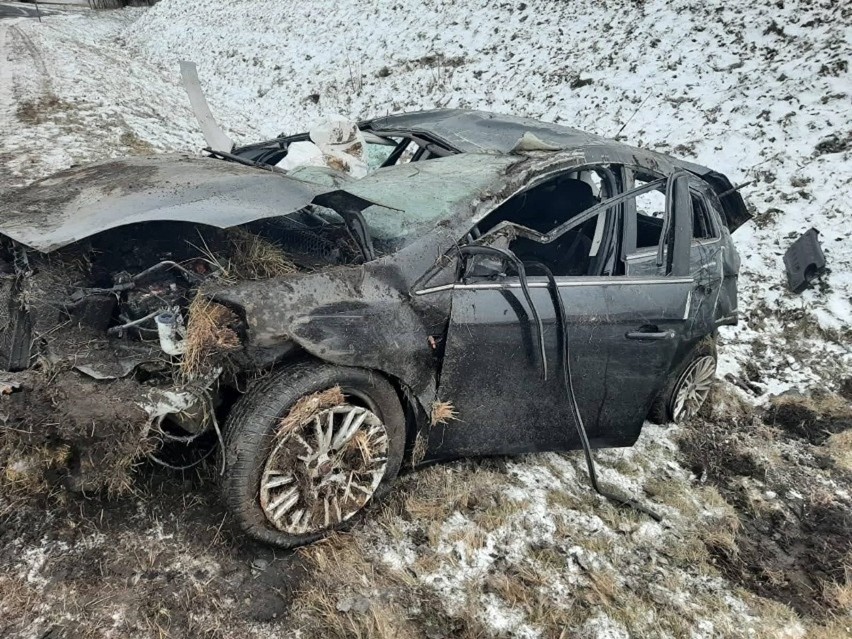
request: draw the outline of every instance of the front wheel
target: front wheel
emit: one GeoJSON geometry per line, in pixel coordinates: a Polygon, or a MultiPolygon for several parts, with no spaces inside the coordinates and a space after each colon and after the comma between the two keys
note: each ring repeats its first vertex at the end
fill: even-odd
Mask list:
{"type": "Polygon", "coordinates": [[[367,505],[387,492],[401,465],[405,444],[404,414],[394,388],[381,376],[367,370],[308,361],[288,366],[257,385],[238,401],[226,425],[225,444],[225,473],[222,484],[223,499],[244,531],[255,539],[283,547],[291,547],[311,542],[352,523],[367,505]]]}
{"type": "Polygon", "coordinates": [[[717,358],[715,340],[711,337],[707,337],[699,343],[690,356],[672,377],[655,401],[649,413],[649,420],[660,424],[672,422],[680,423],[696,415],[708,397],[715,377],[717,358]]]}

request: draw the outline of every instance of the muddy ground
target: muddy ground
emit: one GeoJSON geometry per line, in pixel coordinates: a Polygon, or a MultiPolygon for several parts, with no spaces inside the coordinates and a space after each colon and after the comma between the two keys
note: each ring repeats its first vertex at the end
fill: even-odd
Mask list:
{"type": "MultiPolygon", "coordinates": [[[[115,499],[103,493],[75,495],[59,489],[25,501],[5,501],[0,523],[0,565],[17,568],[0,576],[0,599],[4,608],[0,636],[69,638],[98,636],[231,637],[287,634],[299,627],[309,636],[354,636],[360,631],[385,636],[498,636],[482,625],[476,612],[452,610],[439,599],[423,609],[435,592],[376,561],[377,533],[413,526],[408,539],[426,549],[439,547],[426,505],[431,498],[446,499],[446,505],[428,507],[469,514],[503,512],[493,486],[513,483],[512,459],[471,460],[407,475],[387,503],[373,508],[369,518],[381,523],[300,552],[283,552],[248,542],[233,525],[216,495],[217,465],[214,456],[191,472],[175,472],[145,461],[135,465],[132,491],[115,499]],[[388,631],[374,614],[377,598],[389,611],[404,610],[408,625],[388,631]],[[373,573],[367,594],[346,599],[347,581],[366,570],[373,573]],[[437,480],[445,493],[433,491],[437,480]]],[[[836,459],[823,436],[830,430],[834,438],[848,432],[851,408],[835,397],[828,402],[796,397],[759,412],[741,400],[729,384],[718,388],[715,408],[678,431],[679,448],[670,455],[691,471],[691,484],[716,487],[739,521],[733,538],[707,533],[700,536],[706,550],[708,568],[759,597],[788,606],[814,627],[812,636],[839,637],[836,620],[849,612],[848,572],[852,555],[852,472],[836,459]]],[[[486,596],[499,596],[520,606],[538,582],[510,561],[505,568],[516,583],[503,582],[498,570],[480,584],[486,596]]],[[[682,481],[646,482],[645,497],[660,504],[679,504],[682,481]]],[[[579,598],[578,624],[601,604],[605,610],[618,603],[619,592],[599,594],[597,585],[579,598]]],[[[644,519],[628,512],[613,512],[616,529],[629,530],[644,519]]],[[[573,508],[603,515],[607,504],[566,500],[573,508]]],[[[703,554],[690,555],[673,547],[670,557],[701,563],[703,554]]],[[[531,542],[530,553],[553,553],[546,544],[531,542]]],[[[174,448],[173,462],[186,452],[174,448]]],[[[755,636],[776,636],[772,630],[755,636]]]]}
{"type": "Polygon", "coordinates": [[[16,506],[2,515],[0,539],[0,564],[11,567],[22,559],[31,562],[39,576],[36,580],[0,577],[0,598],[7,610],[0,621],[0,636],[42,636],[70,638],[95,636],[238,637],[245,626],[285,618],[295,589],[304,574],[300,556],[249,543],[235,532],[215,495],[215,465],[211,464],[191,473],[177,473],[146,462],[136,469],[135,495],[112,500],[103,495],[76,496],[61,491],[16,506]]]}
{"type": "Polygon", "coordinates": [[[699,479],[717,486],[725,499],[735,507],[741,523],[734,547],[707,543],[716,566],[730,579],[761,595],[789,605],[802,616],[826,619],[844,611],[849,602],[838,598],[849,583],[852,555],[852,470],[831,454],[844,448],[843,440],[828,441],[834,436],[843,437],[852,427],[852,406],[841,397],[817,394],[815,398],[794,394],[773,399],[768,409],[760,412],[743,403],[713,412],[710,408],[683,431],[678,439],[684,459],[699,479]]]}

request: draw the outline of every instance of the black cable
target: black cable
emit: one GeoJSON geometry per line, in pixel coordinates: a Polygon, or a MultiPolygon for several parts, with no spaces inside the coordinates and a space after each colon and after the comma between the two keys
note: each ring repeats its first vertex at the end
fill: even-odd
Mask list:
{"type": "Polygon", "coordinates": [[[543,326],[539,313],[532,300],[528,285],[524,263],[510,250],[487,246],[467,245],[458,248],[460,254],[468,254],[493,255],[497,256],[513,265],[518,274],[522,292],[529,307],[536,327],[540,357],[541,358],[543,379],[547,381],[547,365],[543,326]]]}
{"type": "MultiPolygon", "coordinates": [[[[586,431],[576,397],[570,365],[570,352],[568,328],[569,324],[564,304],[558,289],[558,285],[552,272],[547,266],[539,262],[527,262],[526,267],[539,269],[545,273],[557,313],[557,321],[562,340],[562,375],[563,383],[569,402],[584,453],[590,479],[592,486],[597,493],[610,500],[631,507],[648,515],[658,522],[662,520],[661,516],[643,505],[633,498],[627,498],[605,490],[598,483],[595,465],[586,431]]],[[[527,278],[525,272],[522,278],[527,278]]]]}

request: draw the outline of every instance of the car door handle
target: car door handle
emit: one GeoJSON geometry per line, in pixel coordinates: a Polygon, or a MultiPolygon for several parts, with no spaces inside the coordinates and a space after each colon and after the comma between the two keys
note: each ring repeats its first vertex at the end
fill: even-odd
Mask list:
{"type": "Polygon", "coordinates": [[[662,340],[673,339],[675,336],[675,332],[671,330],[662,331],[656,330],[658,327],[641,327],[639,330],[626,333],[625,338],[633,340],[662,340]]]}

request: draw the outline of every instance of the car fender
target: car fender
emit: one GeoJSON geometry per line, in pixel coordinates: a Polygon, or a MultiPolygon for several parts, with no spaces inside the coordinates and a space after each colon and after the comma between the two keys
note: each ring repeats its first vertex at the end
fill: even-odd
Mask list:
{"type": "Polygon", "coordinates": [[[393,267],[373,264],[359,266],[334,267],[321,272],[302,274],[258,282],[245,282],[216,291],[211,297],[216,301],[228,305],[244,317],[249,345],[258,348],[274,348],[290,341],[319,359],[335,364],[373,369],[398,380],[410,389],[424,408],[430,406],[435,397],[436,361],[430,342],[430,332],[396,281],[393,267]]]}

